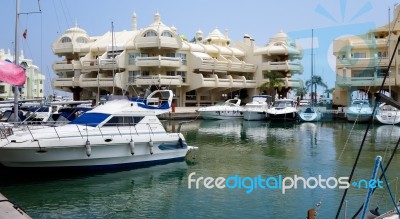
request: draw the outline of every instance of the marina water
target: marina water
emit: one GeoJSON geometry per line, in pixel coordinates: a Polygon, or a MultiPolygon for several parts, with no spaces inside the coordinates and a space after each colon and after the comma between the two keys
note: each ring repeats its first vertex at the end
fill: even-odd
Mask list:
{"type": "MultiPolygon", "coordinates": [[[[318,213],[320,218],[334,218],[344,189],[299,188],[287,190],[284,195],[280,189],[254,189],[250,194],[244,189],[215,188],[209,189],[202,184],[197,190],[194,183],[188,189],[188,176],[195,172],[195,179],[201,177],[213,177],[211,178],[238,176],[242,177],[273,176],[293,177],[295,175],[306,178],[320,175],[325,178],[347,176],[350,172],[366,127],[366,125],[343,122],[301,123],[275,123],[237,120],[233,121],[198,121],[182,125],[181,133],[185,134],[188,144],[199,147],[192,162],[178,162],[144,168],[80,174],[65,174],[61,172],[56,174],[1,171],[0,192],[24,209],[32,218],[261,218],[305,218],[308,209],[315,207],[316,203],[321,203],[318,213]]],[[[375,157],[380,154],[387,161],[400,134],[400,127],[388,125],[374,125],[368,134],[366,143],[353,179],[358,180],[370,177],[375,157]]],[[[351,186],[347,198],[347,216],[351,217],[362,203],[366,193],[366,189],[351,186]]],[[[386,189],[378,189],[375,193],[369,208],[380,207],[381,211],[393,209],[386,189]]],[[[399,156],[396,155],[388,173],[392,190],[399,199],[396,183],[396,169],[400,164],[399,156]]],[[[177,121],[164,121],[168,130],[178,128],[177,121]]]]}

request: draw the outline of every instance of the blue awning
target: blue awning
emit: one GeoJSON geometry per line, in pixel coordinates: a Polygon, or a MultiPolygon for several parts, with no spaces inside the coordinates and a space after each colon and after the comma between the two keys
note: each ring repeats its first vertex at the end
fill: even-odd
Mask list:
{"type": "Polygon", "coordinates": [[[110,114],[98,113],[85,113],[69,123],[70,124],[79,124],[86,125],[94,127],[101,123],[102,122],[107,118],[111,115],[110,114]]]}

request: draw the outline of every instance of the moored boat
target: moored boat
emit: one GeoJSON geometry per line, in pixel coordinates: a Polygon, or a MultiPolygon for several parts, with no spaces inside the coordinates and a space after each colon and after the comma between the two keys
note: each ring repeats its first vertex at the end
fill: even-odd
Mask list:
{"type": "Polygon", "coordinates": [[[272,108],[270,108],[266,111],[267,115],[267,119],[268,118],[272,120],[296,120],[298,115],[298,110],[296,109],[296,105],[294,100],[290,99],[277,99],[274,104],[272,108]]]}
{"type": "Polygon", "coordinates": [[[354,99],[351,104],[347,109],[345,113],[346,113],[346,117],[348,121],[356,121],[363,122],[368,121],[372,114],[372,109],[369,104],[368,100],[364,99],[354,99]]]}
{"type": "Polygon", "coordinates": [[[400,123],[400,111],[396,108],[390,105],[382,104],[381,104],[378,109],[376,114],[375,117],[377,120],[379,122],[383,124],[396,124],[400,123]]]}
{"type": "Polygon", "coordinates": [[[68,124],[58,127],[51,127],[15,133],[0,140],[0,163],[8,167],[41,168],[45,167],[96,168],[142,165],[183,159],[188,151],[193,148],[186,144],[184,136],[180,133],[168,133],[156,116],[169,111],[173,96],[172,91],[168,90],[155,91],[146,98],[146,102],[135,102],[125,99],[109,101],[82,115],[68,124]]]}
{"type": "Polygon", "coordinates": [[[269,107],[267,100],[272,97],[268,95],[257,95],[252,97],[252,102],[246,104],[243,110],[243,119],[251,121],[252,120],[265,120],[266,118],[266,111],[269,107]]]}
{"type": "Polygon", "coordinates": [[[221,104],[213,105],[215,106],[203,107],[199,109],[198,110],[198,111],[200,115],[203,119],[239,119],[243,118],[243,107],[240,106],[242,100],[238,99],[228,99],[228,100],[221,104]]]}

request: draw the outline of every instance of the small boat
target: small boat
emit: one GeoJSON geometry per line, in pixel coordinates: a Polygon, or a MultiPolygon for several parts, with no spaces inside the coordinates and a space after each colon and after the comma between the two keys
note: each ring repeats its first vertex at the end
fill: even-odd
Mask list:
{"type": "Polygon", "coordinates": [[[372,114],[372,108],[371,108],[367,99],[354,99],[351,104],[347,109],[345,113],[346,113],[346,117],[348,121],[355,121],[364,122],[368,121],[372,114]]]}
{"type": "Polygon", "coordinates": [[[276,100],[272,108],[270,108],[266,111],[267,115],[267,119],[268,118],[272,120],[296,120],[298,115],[298,110],[296,109],[296,105],[294,100],[290,99],[280,99],[276,100]]]}
{"type": "Polygon", "coordinates": [[[387,105],[384,103],[380,105],[375,116],[375,117],[380,123],[385,124],[396,124],[400,123],[400,110],[390,105],[387,105]]]}
{"type": "Polygon", "coordinates": [[[258,95],[252,97],[252,102],[246,104],[243,110],[243,119],[251,121],[252,120],[265,120],[266,118],[266,111],[269,107],[267,100],[272,97],[268,95],[258,95]]]}
{"type": "Polygon", "coordinates": [[[66,125],[57,127],[50,127],[14,133],[0,140],[0,163],[7,167],[34,168],[56,168],[103,169],[107,167],[133,166],[172,161],[183,160],[185,156],[193,147],[188,146],[183,135],[179,132],[170,133],[165,130],[157,115],[168,112],[172,102],[173,94],[171,90],[156,90],[147,97],[145,102],[134,102],[127,99],[112,100],[85,113],[66,125]]]}
{"type": "Polygon", "coordinates": [[[223,103],[212,106],[207,107],[203,107],[197,110],[202,118],[205,119],[239,119],[243,118],[243,107],[240,106],[242,100],[234,98],[236,99],[229,99],[223,103]]]}
{"type": "Polygon", "coordinates": [[[322,116],[322,113],[318,110],[317,110],[312,107],[308,107],[301,111],[300,110],[299,117],[301,121],[311,122],[315,122],[321,120],[322,116]]]}

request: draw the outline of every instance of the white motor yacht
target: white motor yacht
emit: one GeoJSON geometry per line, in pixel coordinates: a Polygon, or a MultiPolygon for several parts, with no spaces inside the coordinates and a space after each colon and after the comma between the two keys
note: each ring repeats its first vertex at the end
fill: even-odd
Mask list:
{"type": "Polygon", "coordinates": [[[346,117],[348,121],[356,121],[363,122],[368,121],[372,114],[372,108],[371,108],[367,99],[356,99],[352,101],[351,105],[347,108],[346,113],[346,117]]]}
{"type": "Polygon", "coordinates": [[[274,105],[266,111],[267,115],[267,119],[268,118],[272,120],[296,120],[298,115],[298,110],[296,109],[296,105],[294,100],[290,99],[276,99],[274,105]]]}
{"type": "Polygon", "coordinates": [[[258,95],[252,97],[252,102],[246,104],[243,111],[243,119],[246,120],[262,120],[266,119],[266,111],[269,107],[267,100],[272,97],[268,95],[258,95]]]}
{"type": "Polygon", "coordinates": [[[173,94],[171,90],[156,90],[147,97],[145,102],[136,102],[126,99],[112,100],[89,111],[64,126],[42,128],[15,133],[0,140],[0,163],[7,167],[42,168],[64,167],[69,168],[97,168],[142,165],[183,159],[189,150],[193,148],[186,144],[184,136],[180,133],[168,133],[164,128],[157,115],[168,112],[172,102],[173,94]]]}
{"type": "Polygon", "coordinates": [[[243,118],[243,107],[240,106],[241,100],[239,99],[229,99],[223,103],[212,106],[199,108],[198,111],[200,115],[203,119],[239,119],[243,118]]]}

